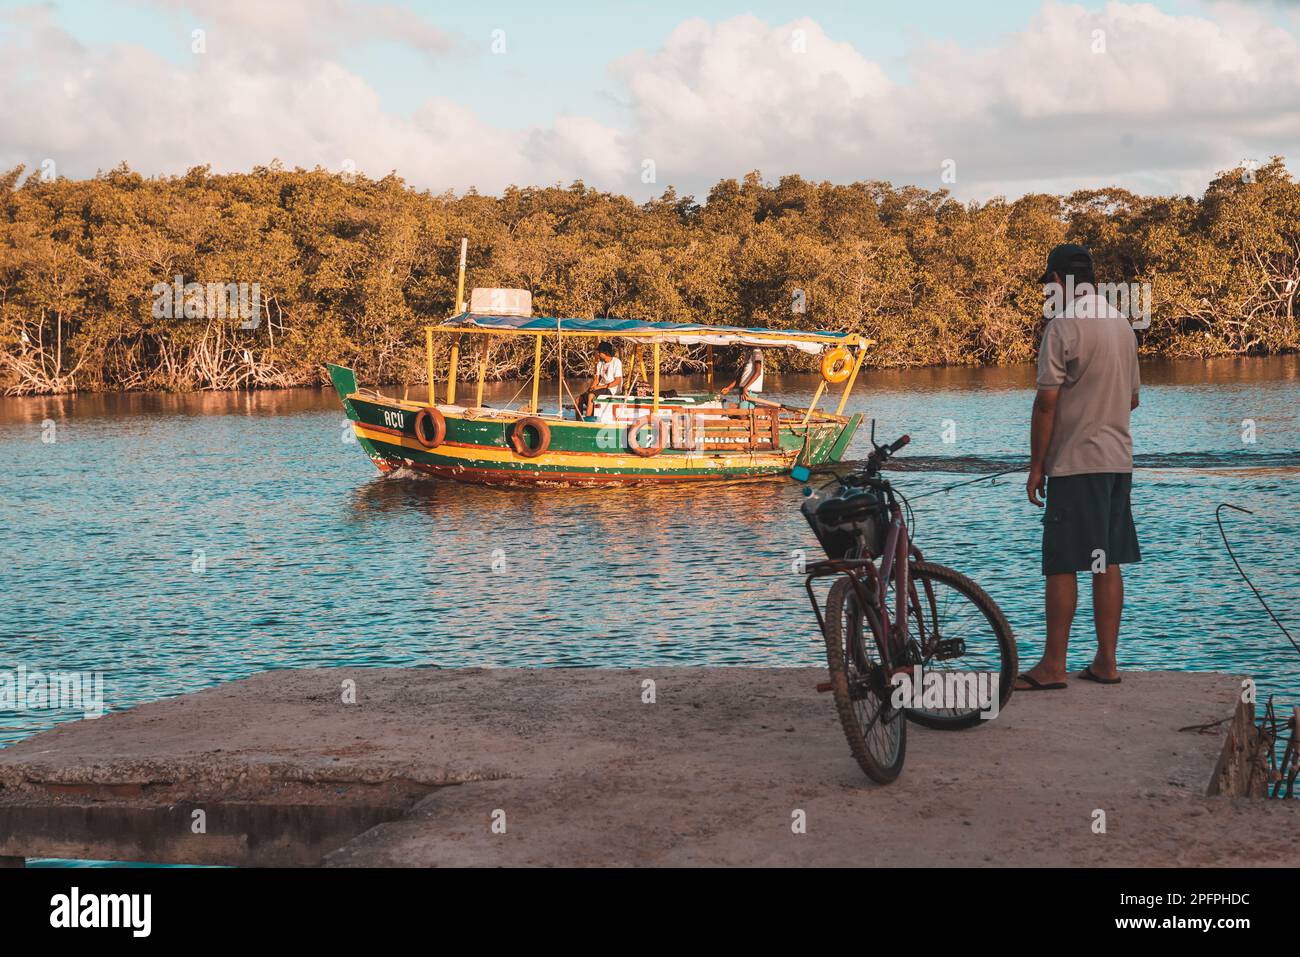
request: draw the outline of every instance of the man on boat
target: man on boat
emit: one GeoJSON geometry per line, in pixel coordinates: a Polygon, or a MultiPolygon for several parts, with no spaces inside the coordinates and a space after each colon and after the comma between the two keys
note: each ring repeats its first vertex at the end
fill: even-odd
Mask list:
{"type": "Polygon", "coordinates": [[[742,407],[751,396],[762,392],[763,384],[763,363],[761,349],[753,348],[748,354],[734,379],[721,390],[720,395],[724,396],[734,388],[738,389],[742,407]]]}
{"type": "Polygon", "coordinates": [[[623,381],[623,371],[621,361],[615,354],[613,345],[607,341],[601,341],[597,347],[597,362],[595,374],[589,387],[579,398],[583,416],[588,417],[593,415],[596,395],[618,395],[623,381]]]}
{"type": "Polygon", "coordinates": [[[1093,661],[1076,677],[1104,684],[1118,684],[1116,653],[1123,602],[1122,564],[1140,562],[1141,556],[1130,505],[1133,464],[1129,417],[1139,403],[1140,384],[1135,334],[1128,320],[1097,292],[1091,256],[1083,246],[1063,243],[1051,251],[1043,278],[1049,320],[1042,336],[1031,428],[1031,460],[1026,492],[1031,503],[1043,508],[1042,572],[1046,578],[1046,647],[1041,661],[1018,678],[1016,691],[1066,689],[1066,657],[1069,634],[1077,603],[1077,573],[1091,571],[1097,648],[1093,661]]]}

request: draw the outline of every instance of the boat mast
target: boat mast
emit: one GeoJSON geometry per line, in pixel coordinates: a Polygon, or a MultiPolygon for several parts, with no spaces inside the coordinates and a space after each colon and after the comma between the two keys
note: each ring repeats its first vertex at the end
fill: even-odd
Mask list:
{"type": "Polygon", "coordinates": [[[428,387],[428,404],[432,407],[436,406],[434,375],[433,342],[433,327],[425,327],[426,361],[426,367],[428,387]]]}
{"type": "Polygon", "coordinates": [[[652,414],[657,415],[660,405],[660,342],[658,338],[653,339],[653,360],[654,364],[653,387],[653,397],[652,414]]]}
{"type": "Polygon", "coordinates": [[[483,408],[483,395],[487,361],[487,356],[488,344],[486,336],[480,336],[479,351],[479,367],[475,406],[478,408],[483,408]]]}
{"type": "Polygon", "coordinates": [[[457,293],[455,308],[455,313],[458,314],[465,312],[464,294],[467,250],[467,237],[462,237],[459,260],[459,273],[457,293]]]}
{"type": "Polygon", "coordinates": [[[859,372],[860,368],[866,358],[866,343],[860,342],[856,359],[851,374],[846,383],[835,412],[837,416],[842,414],[859,372]]]}
{"type": "Polygon", "coordinates": [[[826,380],[821,378],[812,400],[810,404],[805,411],[804,417],[801,423],[801,427],[807,425],[819,401],[825,390],[826,384],[826,380]]]}
{"type": "MultiPolygon", "coordinates": [[[[461,337],[457,336],[452,343],[449,366],[449,375],[447,389],[447,405],[455,404],[458,369],[458,363],[461,337]]],[[[457,293],[455,307],[455,314],[459,315],[465,311],[464,294],[467,251],[467,237],[462,237],[460,250],[457,293]]]]}
{"type": "MultiPolygon", "coordinates": [[[[425,326],[426,370],[428,389],[428,404],[432,407],[437,407],[434,375],[433,327],[425,326]]],[[[457,315],[465,312],[464,292],[468,237],[462,237],[460,248],[458,282],[456,298],[451,315],[457,315]]],[[[447,404],[454,404],[460,339],[458,336],[453,342],[450,359],[447,404]]],[[[480,381],[480,397],[482,386],[480,381]]]]}
{"type": "Polygon", "coordinates": [[[540,333],[535,336],[535,356],[532,389],[532,399],[531,408],[532,414],[536,415],[539,411],[539,394],[540,376],[542,353],[543,337],[540,333]]]}

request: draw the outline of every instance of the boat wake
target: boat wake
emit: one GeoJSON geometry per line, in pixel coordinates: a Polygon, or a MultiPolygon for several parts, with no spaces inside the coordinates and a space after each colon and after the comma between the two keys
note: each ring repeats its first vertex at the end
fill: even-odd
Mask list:
{"type": "MultiPolygon", "coordinates": [[[[1184,469],[1207,470],[1232,469],[1259,469],[1289,471],[1300,471],[1300,451],[1268,452],[1175,452],[1136,454],[1133,462],[1137,469],[1184,469]]],[[[961,474],[974,474],[999,472],[1018,467],[1028,468],[1027,456],[931,456],[917,455],[892,458],[886,467],[891,470],[915,472],[937,472],[961,474]]],[[[830,468],[835,471],[845,471],[864,466],[866,460],[843,461],[830,468]]]]}

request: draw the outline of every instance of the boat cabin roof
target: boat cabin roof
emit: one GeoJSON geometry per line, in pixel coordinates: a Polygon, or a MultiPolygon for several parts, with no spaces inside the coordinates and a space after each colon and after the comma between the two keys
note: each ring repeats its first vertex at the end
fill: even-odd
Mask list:
{"type": "Polygon", "coordinates": [[[815,355],[828,346],[865,346],[869,341],[856,333],[827,331],[777,330],[763,328],[637,320],[603,317],[589,319],[478,314],[467,312],[453,317],[432,329],[439,332],[522,334],[555,334],[634,339],[678,344],[741,345],[773,348],[793,348],[815,355]]]}

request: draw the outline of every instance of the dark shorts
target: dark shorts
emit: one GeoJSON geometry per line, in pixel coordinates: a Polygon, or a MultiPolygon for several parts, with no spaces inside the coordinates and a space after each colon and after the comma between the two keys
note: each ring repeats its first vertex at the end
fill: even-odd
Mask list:
{"type": "Polygon", "coordinates": [[[1140,562],[1141,556],[1130,505],[1132,473],[1092,473],[1048,478],[1045,513],[1043,519],[1042,574],[1049,575],[1099,570],[1110,565],[1140,562]]]}

